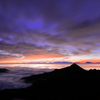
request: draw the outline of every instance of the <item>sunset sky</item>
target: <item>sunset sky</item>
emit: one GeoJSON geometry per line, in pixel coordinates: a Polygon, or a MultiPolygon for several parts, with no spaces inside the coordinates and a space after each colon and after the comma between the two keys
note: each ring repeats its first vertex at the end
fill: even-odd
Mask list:
{"type": "Polygon", "coordinates": [[[50,62],[54,61],[58,61],[79,62],[85,62],[89,61],[94,62],[100,62],[100,0],[0,0],[0,63],[5,63],[26,62],[41,62],[50,61],[50,62]]]}

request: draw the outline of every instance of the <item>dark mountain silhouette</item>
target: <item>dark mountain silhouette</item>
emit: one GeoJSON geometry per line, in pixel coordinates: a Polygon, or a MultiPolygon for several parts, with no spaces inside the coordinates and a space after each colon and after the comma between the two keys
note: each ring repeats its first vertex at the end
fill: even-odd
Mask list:
{"type": "Polygon", "coordinates": [[[55,69],[55,71],[59,70],[59,72],[60,72],[64,71],[65,73],[68,72],[66,73],[77,72],[83,72],[87,71],[76,64],[75,63],[71,65],[71,66],[60,69],[55,69]]]}
{"type": "Polygon", "coordinates": [[[0,68],[0,73],[8,72],[9,70],[4,68],[0,68]]]}
{"type": "Polygon", "coordinates": [[[21,79],[28,83],[32,83],[32,86],[28,87],[29,88],[19,89],[7,89],[0,92],[0,100],[13,100],[15,98],[19,98],[25,100],[90,100],[88,99],[95,100],[100,100],[100,95],[99,97],[100,91],[100,71],[98,70],[91,70],[87,71],[83,69],[79,66],[77,64],[73,64],[70,66],[65,68],[59,69],[57,69],[51,72],[37,75],[33,75],[29,77],[25,77],[21,79]]]}
{"type": "MultiPolygon", "coordinates": [[[[78,65],[74,63],[74,65],[73,63],[70,67],[70,70],[76,71],[80,71],[78,72],[83,71],[87,71],[85,70],[78,65]]],[[[67,68],[67,67],[66,66],[66,68],[67,68]]]]}
{"type": "Polygon", "coordinates": [[[55,78],[59,77],[57,76],[62,77],[63,76],[64,77],[68,77],[65,75],[69,74],[73,74],[76,73],[74,74],[79,73],[83,73],[87,71],[85,70],[76,64],[75,63],[71,65],[71,66],[60,69],[55,69],[54,71],[47,73],[45,73],[37,75],[32,75],[29,77],[25,77],[21,79],[28,83],[33,82],[37,80],[45,80],[55,78]]]}

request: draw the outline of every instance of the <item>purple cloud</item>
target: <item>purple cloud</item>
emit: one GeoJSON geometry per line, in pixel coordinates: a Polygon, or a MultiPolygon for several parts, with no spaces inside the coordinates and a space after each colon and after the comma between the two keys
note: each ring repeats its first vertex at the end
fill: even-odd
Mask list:
{"type": "Polygon", "coordinates": [[[53,0],[55,1],[47,0],[33,0],[35,1],[29,0],[9,0],[11,1],[5,0],[6,1],[2,0],[0,2],[0,46],[1,50],[3,50],[9,53],[10,47],[14,48],[12,50],[13,54],[16,54],[21,55],[26,53],[27,54],[39,54],[39,48],[41,51],[41,49],[45,51],[46,53],[50,52],[49,47],[53,49],[51,51],[54,51],[59,54],[64,55],[64,56],[69,54],[69,55],[73,54],[74,55],[93,54],[92,50],[96,51],[97,50],[99,49],[99,45],[96,45],[100,42],[99,38],[100,34],[100,28],[99,30],[100,22],[100,1],[98,0],[86,0],[82,1],[78,0],[76,1],[72,0],[68,1],[64,0],[53,0]],[[55,51],[54,47],[58,48],[55,51]],[[83,51],[82,47],[83,48],[85,49],[83,51]]]}

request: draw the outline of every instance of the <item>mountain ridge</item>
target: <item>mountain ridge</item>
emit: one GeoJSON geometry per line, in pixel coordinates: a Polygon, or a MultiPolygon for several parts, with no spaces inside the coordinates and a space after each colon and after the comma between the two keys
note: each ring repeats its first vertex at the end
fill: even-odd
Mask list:
{"type": "Polygon", "coordinates": [[[34,75],[27,77],[22,78],[22,80],[26,80],[26,83],[31,83],[32,85],[26,88],[22,89],[8,89],[1,91],[0,92],[0,100],[14,100],[11,98],[16,98],[26,100],[82,100],[100,100],[100,95],[99,97],[100,91],[100,71],[94,70],[89,71],[85,70],[78,65],[77,64],[73,64],[73,65],[61,69],[57,69],[51,72],[41,74],[37,75],[34,75]],[[4,99],[1,99],[2,98],[4,99]]]}

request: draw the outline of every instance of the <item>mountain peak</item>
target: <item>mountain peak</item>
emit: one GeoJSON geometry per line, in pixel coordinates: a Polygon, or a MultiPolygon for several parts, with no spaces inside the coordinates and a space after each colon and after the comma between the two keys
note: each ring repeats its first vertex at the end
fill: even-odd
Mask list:
{"type": "Polygon", "coordinates": [[[86,70],[82,68],[78,65],[75,63],[74,62],[71,66],[60,69],[53,70],[55,71],[59,71],[64,73],[65,72],[69,72],[67,73],[74,72],[82,72],[86,71],[86,70]]]}
{"type": "Polygon", "coordinates": [[[82,68],[80,66],[75,63],[74,63],[69,67],[73,67],[82,68]]]}
{"type": "Polygon", "coordinates": [[[74,71],[85,71],[85,70],[75,63],[74,63],[70,66],[69,67],[70,69],[74,71]]]}

